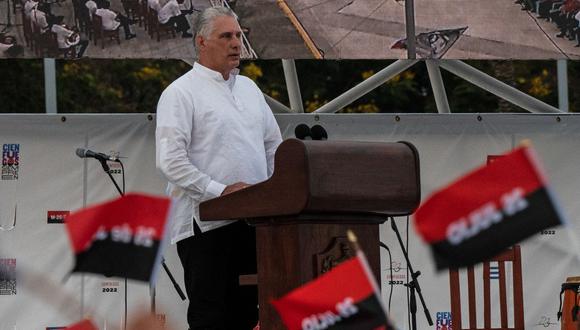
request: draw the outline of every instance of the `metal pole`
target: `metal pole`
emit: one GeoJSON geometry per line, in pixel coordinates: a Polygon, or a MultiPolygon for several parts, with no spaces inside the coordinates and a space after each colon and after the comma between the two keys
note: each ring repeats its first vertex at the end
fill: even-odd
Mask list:
{"type": "Polygon", "coordinates": [[[557,62],[558,91],[559,109],[563,112],[569,112],[568,84],[567,67],[567,60],[563,59],[559,59],[557,62]]]}
{"type": "Polygon", "coordinates": [[[292,110],[280,102],[276,100],[268,95],[264,93],[263,94],[264,96],[267,104],[269,105],[273,113],[292,113],[292,110]]]}
{"type": "Polygon", "coordinates": [[[428,73],[434,96],[437,108],[439,113],[450,113],[450,109],[442,77],[441,72],[437,63],[432,60],[426,60],[425,62],[427,67],[428,73]]]}
{"type": "Polygon", "coordinates": [[[414,5],[414,0],[405,0],[405,22],[406,26],[407,46],[408,59],[416,59],[416,49],[415,28],[414,5]]]}
{"type": "Polygon", "coordinates": [[[298,76],[297,73],[295,63],[293,59],[282,59],[283,69],[290,103],[290,107],[293,112],[300,113],[304,113],[304,111],[300,89],[298,76]]]}
{"type": "Polygon", "coordinates": [[[44,68],[45,90],[45,107],[46,113],[50,114],[54,114],[58,113],[57,104],[56,81],[56,77],[55,60],[51,58],[44,58],[44,68]]]}
{"type": "Polygon", "coordinates": [[[397,61],[365,80],[316,110],[315,113],[333,113],[340,110],[379,86],[400,73],[406,70],[417,62],[417,60],[397,60],[397,61]]]}
{"type": "Polygon", "coordinates": [[[439,66],[468,81],[475,85],[488,91],[526,110],[535,113],[562,113],[559,109],[536,99],[478,70],[458,60],[442,60],[437,62],[439,66]]]}

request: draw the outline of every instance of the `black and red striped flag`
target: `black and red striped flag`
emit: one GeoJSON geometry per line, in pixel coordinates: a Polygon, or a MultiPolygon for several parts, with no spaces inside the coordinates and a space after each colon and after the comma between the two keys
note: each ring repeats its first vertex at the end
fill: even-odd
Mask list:
{"type": "Polygon", "coordinates": [[[98,330],[98,329],[93,323],[93,322],[87,319],[86,319],[74,324],[67,327],[66,330],[98,330]]]}
{"type": "Polygon", "coordinates": [[[389,323],[386,313],[380,299],[379,291],[363,253],[359,251],[356,256],[341,263],[330,271],[279,299],[272,302],[288,329],[293,330],[388,330],[394,329],[389,323]]]}
{"type": "Polygon", "coordinates": [[[66,218],[66,226],[76,260],[73,272],[83,272],[122,277],[144,281],[151,281],[159,263],[161,242],[165,235],[165,228],[170,205],[170,199],[133,193],[112,201],[86,208],[72,214],[66,218]]]}
{"type": "Polygon", "coordinates": [[[418,232],[431,247],[438,269],[464,267],[489,259],[516,243],[544,229],[561,224],[563,219],[551,193],[534,152],[530,147],[521,147],[469,173],[442,189],[434,193],[420,206],[415,215],[415,226],[418,232]]]}

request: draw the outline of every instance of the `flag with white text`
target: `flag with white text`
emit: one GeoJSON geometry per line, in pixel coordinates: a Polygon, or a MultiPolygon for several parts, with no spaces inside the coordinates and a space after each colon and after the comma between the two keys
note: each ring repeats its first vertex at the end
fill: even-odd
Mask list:
{"type": "Polygon", "coordinates": [[[153,279],[160,255],[160,248],[165,232],[166,222],[170,206],[170,199],[163,197],[158,197],[132,193],[112,201],[89,207],[69,215],[66,219],[66,226],[76,260],[73,272],[83,272],[122,277],[143,281],[149,281],[153,279]]]}
{"type": "Polygon", "coordinates": [[[98,330],[98,328],[89,320],[84,320],[74,324],[67,327],[66,330],[98,330]]]}
{"type": "Polygon", "coordinates": [[[293,330],[389,330],[395,329],[390,325],[379,295],[378,288],[363,254],[358,251],[357,256],[341,263],[330,271],[279,299],[272,302],[288,329],[293,330]]]}
{"type": "Polygon", "coordinates": [[[431,247],[438,270],[469,266],[493,257],[514,244],[544,229],[561,224],[563,220],[534,152],[530,147],[521,147],[469,173],[442,189],[432,194],[419,208],[415,214],[415,226],[418,232],[431,247]]]}

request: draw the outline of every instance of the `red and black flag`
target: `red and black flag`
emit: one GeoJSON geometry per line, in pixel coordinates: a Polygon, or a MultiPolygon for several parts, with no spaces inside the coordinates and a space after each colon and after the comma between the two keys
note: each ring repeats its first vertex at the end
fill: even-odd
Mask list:
{"type": "Polygon", "coordinates": [[[371,273],[365,257],[362,253],[358,251],[357,256],[345,261],[313,281],[295,290],[278,300],[272,302],[285,324],[289,330],[389,330],[394,329],[390,324],[380,299],[377,286],[371,273]]]}
{"type": "Polygon", "coordinates": [[[431,247],[438,269],[464,267],[489,259],[516,243],[544,229],[561,224],[563,219],[549,189],[533,150],[528,147],[521,147],[508,154],[472,171],[431,196],[420,206],[415,215],[416,230],[431,247]]]}
{"type": "Polygon", "coordinates": [[[67,327],[66,330],[97,330],[98,328],[89,320],[84,320],[74,324],[67,327]]]}
{"type": "Polygon", "coordinates": [[[129,278],[144,281],[151,281],[159,263],[161,242],[165,234],[166,221],[170,206],[170,199],[138,194],[129,194],[115,200],[83,209],[66,217],[66,226],[73,250],[76,256],[76,262],[72,272],[84,272],[129,278]]]}

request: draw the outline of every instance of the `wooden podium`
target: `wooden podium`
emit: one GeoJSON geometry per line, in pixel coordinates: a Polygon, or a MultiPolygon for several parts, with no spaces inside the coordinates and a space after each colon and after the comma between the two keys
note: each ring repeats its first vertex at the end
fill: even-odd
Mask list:
{"type": "Polygon", "coordinates": [[[387,216],[400,216],[412,214],[420,202],[419,158],[416,149],[409,143],[357,142],[335,141],[304,141],[289,138],[280,145],[275,156],[275,170],[271,179],[225,196],[207,201],[200,205],[200,216],[203,221],[231,219],[244,219],[251,225],[256,226],[260,328],[270,330],[285,329],[278,315],[269,302],[283,295],[318,276],[354,254],[346,239],[346,229],[354,231],[376,277],[380,279],[379,225],[387,220],[387,216]]]}

